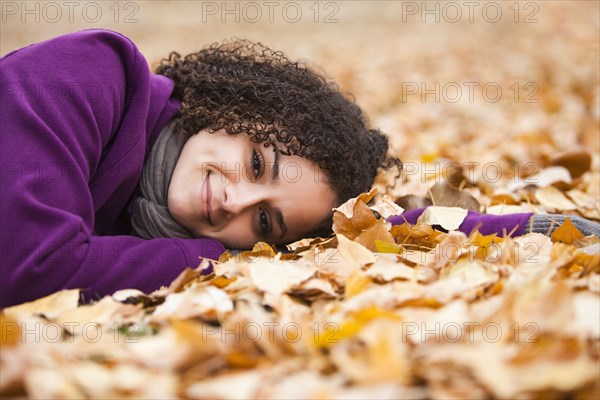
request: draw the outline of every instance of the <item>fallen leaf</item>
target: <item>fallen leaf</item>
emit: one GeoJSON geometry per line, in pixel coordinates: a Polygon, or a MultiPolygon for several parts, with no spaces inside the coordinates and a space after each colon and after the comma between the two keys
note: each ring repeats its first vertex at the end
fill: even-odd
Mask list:
{"type": "Polygon", "coordinates": [[[384,242],[393,245],[395,244],[394,237],[390,234],[389,229],[386,225],[383,219],[379,219],[375,224],[370,227],[366,229],[356,237],[355,236],[354,241],[362,245],[371,251],[377,251],[377,247],[376,242],[384,242]]]}
{"type": "Polygon", "coordinates": [[[66,311],[75,309],[78,305],[79,299],[79,289],[72,289],[68,290],[63,290],[42,298],[29,302],[6,308],[3,311],[4,315],[12,318],[17,319],[31,315],[41,315],[49,319],[55,318],[66,311]]]}
{"type": "Polygon", "coordinates": [[[584,238],[585,236],[574,226],[569,218],[566,218],[563,224],[558,227],[551,235],[551,240],[554,242],[561,242],[567,244],[573,244],[574,241],[584,238]]]}
{"type": "Polygon", "coordinates": [[[365,290],[372,282],[368,275],[358,270],[351,273],[346,282],[345,290],[345,294],[348,298],[353,296],[365,290]]]}
{"type": "Polygon", "coordinates": [[[170,294],[166,299],[164,303],[158,306],[152,315],[151,320],[156,322],[170,318],[176,318],[183,319],[197,317],[201,317],[207,320],[215,320],[219,317],[233,310],[233,304],[226,292],[213,286],[195,286],[183,292],[170,294]]]}
{"type": "Polygon", "coordinates": [[[354,198],[348,200],[337,208],[334,208],[334,210],[342,214],[348,219],[352,219],[354,215],[356,204],[361,203],[367,204],[377,193],[377,189],[371,189],[369,193],[364,193],[354,198]]]}
{"type": "Polygon", "coordinates": [[[398,256],[393,255],[379,255],[373,265],[366,270],[365,274],[377,280],[385,282],[389,282],[395,279],[415,280],[417,275],[416,270],[400,262],[398,256]]]}
{"type": "Polygon", "coordinates": [[[460,190],[449,183],[444,181],[435,184],[430,188],[430,192],[429,194],[432,202],[435,206],[450,207],[456,207],[468,210],[471,210],[479,212],[481,207],[480,203],[470,194],[464,190],[460,190]]]}
{"type": "Polygon", "coordinates": [[[567,169],[573,178],[578,178],[586,172],[590,170],[592,163],[592,158],[589,152],[581,150],[571,150],[556,155],[551,159],[549,160],[549,164],[553,166],[561,166],[567,169]]]}
{"type": "Polygon", "coordinates": [[[307,280],[315,274],[317,270],[312,264],[307,263],[303,263],[299,261],[292,264],[274,260],[271,262],[256,262],[249,265],[249,275],[252,281],[257,288],[273,295],[278,296],[307,280]]]}
{"type": "Polygon", "coordinates": [[[417,222],[418,224],[437,225],[446,230],[457,230],[467,216],[468,214],[468,210],[456,207],[451,207],[431,206],[424,210],[417,222]]]}
{"type": "Polygon", "coordinates": [[[398,197],[395,202],[398,206],[406,210],[407,211],[419,208],[421,208],[433,205],[433,204],[430,198],[425,196],[420,196],[412,194],[403,196],[398,197]]]}
{"type": "Polygon", "coordinates": [[[521,180],[516,181],[508,186],[508,190],[512,192],[518,189],[523,188],[529,185],[534,185],[541,188],[560,182],[568,184],[572,183],[572,179],[568,170],[561,166],[552,166],[544,169],[540,172],[521,180]]]}
{"type": "Polygon", "coordinates": [[[370,206],[370,209],[378,213],[382,218],[386,219],[396,215],[401,215],[404,211],[404,209],[393,202],[389,196],[383,195],[374,205],[370,206]]]}
{"type": "Polygon", "coordinates": [[[548,208],[554,210],[574,210],[578,207],[566,197],[561,191],[554,187],[549,186],[547,187],[540,188],[535,192],[535,196],[539,202],[539,203],[548,208]]]}

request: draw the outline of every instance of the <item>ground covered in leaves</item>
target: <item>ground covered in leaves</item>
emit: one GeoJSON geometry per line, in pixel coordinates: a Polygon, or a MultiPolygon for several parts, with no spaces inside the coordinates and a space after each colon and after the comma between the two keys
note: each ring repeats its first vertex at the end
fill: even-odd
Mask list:
{"type": "Polygon", "coordinates": [[[421,22],[421,14],[408,14],[403,2],[379,2],[376,9],[357,2],[354,10],[340,2],[340,25],[321,35],[307,32],[305,42],[292,35],[273,38],[279,48],[309,55],[367,110],[372,123],[390,134],[393,146],[406,165],[402,182],[384,196],[390,175],[377,181],[378,193],[364,194],[339,208],[334,215],[334,237],[299,241],[283,254],[263,243],[250,252],[223,255],[210,275],[200,276],[206,260],[187,270],[169,286],[148,295],[135,290],[120,291],[93,304],[78,306],[78,290],[60,292],[37,301],[3,310],[1,316],[0,395],[36,398],[491,398],[600,398],[600,243],[597,237],[585,237],[568,221],[551,235],[529,234],[511,239],[452,231],[468,209],[497,214],[514,212],[563,213],[600,221],[599,125],[600,118],[598,2],[518,2],[518,17],[512,2],[500,2],[504,17],[496,23],[487,22],[479,12],[458,22],[421,22]],[[424,205],[434,205],[433,211],[415,225],[389,226],[384,217],[424,205]],[[447,226],[448,234],[431,227],[447,226]]]}

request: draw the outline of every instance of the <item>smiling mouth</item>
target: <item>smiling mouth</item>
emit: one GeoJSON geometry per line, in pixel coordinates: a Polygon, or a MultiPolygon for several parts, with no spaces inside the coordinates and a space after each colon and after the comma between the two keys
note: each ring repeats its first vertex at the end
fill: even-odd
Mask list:
{"type": "Polygon", "coordinates": [[[202,205],[200,212],[203,218],[205,218],[209,223],[212,227],[213,223],[211,217],[211,204],[212,194],[210,182],[210,178],[211,172],[208,170],[205,181],[202,184],[200,196],[200,201],[202,205]]]}

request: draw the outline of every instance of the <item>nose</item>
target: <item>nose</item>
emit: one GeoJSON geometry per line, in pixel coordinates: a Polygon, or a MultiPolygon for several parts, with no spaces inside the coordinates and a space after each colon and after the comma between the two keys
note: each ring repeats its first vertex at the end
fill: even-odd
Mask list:
{"type": "Polygon", "coordinates": [[[259,185],[245,185],[240,182],[235,183],[231,183],[225,187],[224,194],[224,200],[222,206],[225,212],[230,215],[239,215],[245,210],[256,205],[265,200],[267,195],[266,190],[259,185]]]}

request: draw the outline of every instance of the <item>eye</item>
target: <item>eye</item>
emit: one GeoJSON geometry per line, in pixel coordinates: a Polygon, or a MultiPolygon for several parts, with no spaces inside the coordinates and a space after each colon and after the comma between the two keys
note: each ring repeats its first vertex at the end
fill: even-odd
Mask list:
{"type": "Polygon", "coordinates": [[[271,224],[271,220],[270,216],[266,211],[261,208],[258,209],[259,215],[259,226],[262,233],[265,237],[270,233],[272,228],[271,224]]]}
{"type": "Polygon", "coordinates": [[[253,149],[250,161],[250,165],[255,178],[256,179],[263,175],[264,163],[262,155],[257,151],[253,149]]]}

